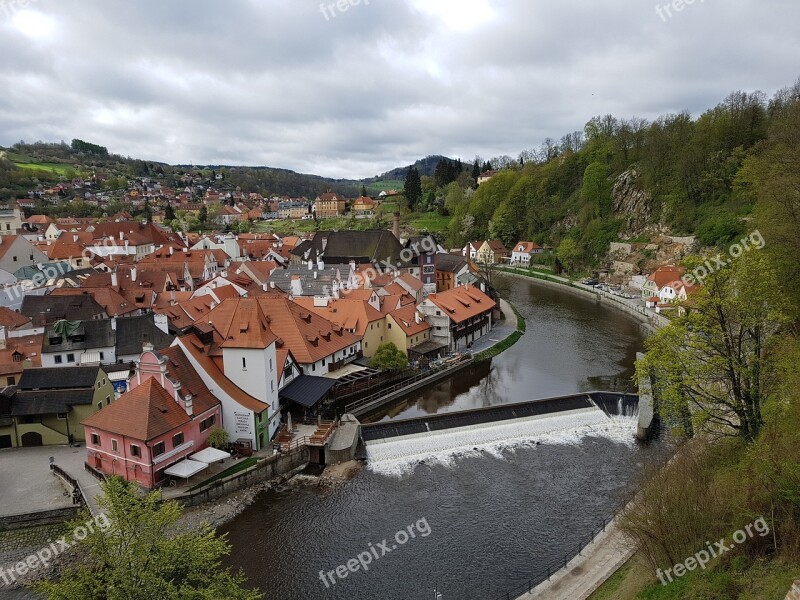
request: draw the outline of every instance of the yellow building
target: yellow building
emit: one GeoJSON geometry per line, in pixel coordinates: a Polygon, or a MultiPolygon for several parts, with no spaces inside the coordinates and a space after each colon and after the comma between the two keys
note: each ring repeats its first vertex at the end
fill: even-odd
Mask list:
{"type": "Polygon", "coordinates": [[[105,371],[98,366],[83,367],[35,368],[24,370],[16,390],[10,392],[8,387],[0,401],[0,421],[0,447],[20,447],[50,445],[63,445],[77,441],[85,441],[84,428],[79,423],[112,402],[115,396],[113,385],[105,371]]]}
{"type": "Polygon", "coordinates": [[[397,348],[406,353],[414,347],[429,341],[431,326],[416,309],[416,305],[410,304],[387,314],[386,321],[386,340],[395,344],[397,348]]]}

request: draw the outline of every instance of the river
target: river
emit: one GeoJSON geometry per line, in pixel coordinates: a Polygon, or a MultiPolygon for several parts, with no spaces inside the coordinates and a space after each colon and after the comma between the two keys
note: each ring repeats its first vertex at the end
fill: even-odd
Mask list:
{"type": "MultiPolygon", "coordinates": [[[[406,464],[372,462],[346,483],[333,488],[319,488],[312,477],[301,477],[264,495],[220,531],[227,533],[234,549],[227,564],[243,568],[251,583],[262,589],[267,599],[411,600],[433,598],[435,587],[443,600],[494,599],[523,584],[533,575],[569,555],[625,502],[646,462],[663,460],[665,449],[662,443],[640,446],[633,441],[634,419],[599,428],[581,424],[522,442],[467,448],[458,453],[406,464]],[[363,558],[374,548],[372,563],[343,579],[324,575],[361,554],[363,558]],[[416,535],[398,545],[406,537],[396,533],[411,528],[416,535]]],[[[412,397],[375,419],[404,418],[594,390],[630,390],[635,353],[643,347],[644,333],[640,325],[620,312],[574,294],[522,279],[500,276],[496,285],[502,296],[512,302],[527,319],[527,332],[516,345],[495,359],[412,397]]]]}

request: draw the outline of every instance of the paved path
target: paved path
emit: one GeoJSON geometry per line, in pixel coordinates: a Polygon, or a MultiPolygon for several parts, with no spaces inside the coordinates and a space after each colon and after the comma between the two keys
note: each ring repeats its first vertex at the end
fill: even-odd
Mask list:
{"type": "MultiPolygon", "coordinates": [[[[56,465],[60,467],[72,477],[77,480],[86,499],[89,510],[94,515],[99,514],[96,498],[101,492],[100,482],[87,472],[83,466],[86,459],[86,449],[83,445],[79,447],[59,446],[45,446],[32,448],[18,448],[3,452],[1,460],[2,467],[1,471],[4,475],[7,468],[25,479],[37,480],[58,481],[49,468],[49,458],[53,456],[56,465]]],[[[23,509],[15,512],[28,512],[38,510],[46,510],[46,508],[32,508],[30,500],[21,505],[23,509]]],[[[66,506],[72,506],[71,497],[67,495],[68,502],[66,506]]],[[[5,499],[5,492],[0,492],[4,495],[0,499],[5,499]]],[[[67,489],[62,484],[61,489],[67,489]]]]}
{"type": "Polygon", "coordinates": [[[71,490],[56,476],[49,469],[49,457],[55,455],[41,448],[25,448],[0,450],[0,516],[8,516],[72,507],[71,490]]]}
{"type": "Polygon", "coordinates": [[[503,341],[513,334],[517,329],[517,317],[513,310],[507,301],[500,299],[500,308],[505,316],[505,320],[497,322],[494,328],[487,334],[473,342],[473,345],[470,351],[473,355],[484,351],[503,341]]]}
{"type": "Polygon", "coordinates": [[[585,600],[625,563],[634,553],[633,547],[619,530],[616,518],[602,533],[564,568],[530,592],[522,596],[517,600],[585,600]]]}

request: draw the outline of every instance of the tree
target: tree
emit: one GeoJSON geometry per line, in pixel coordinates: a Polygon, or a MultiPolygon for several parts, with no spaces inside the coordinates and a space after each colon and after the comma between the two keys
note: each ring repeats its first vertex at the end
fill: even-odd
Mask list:
{"type": "Polygon", "coordinates": [[[175,219],[176,217],[174,209],[171,204],[168,203],[165,208],[165,221],[171,221],[175,219]]]}
{"type": "Polygon", "coordinates": [[[208,208],[204,205],[199,209],[198,220],[201,227],[206,225],[208,221],[208,208]]]}
{"type": "Polygon", "coordinates": [[[408,359],[405,353],[399,350],[394,343],[389,342],[381,344],[372,358],[369,363],[370,367],[382,371],[393,371],[405,369],[408,365],[408,359]]]}
{"type": "Polygon", "coordinates": [[[422,186],[420,176],[418,170],[412,165],[408,170],[405,183],[404,194],[409,203],[411,209],[415,210],[422,196],[422,186]]]}
{"type": "Polygon", "coordinates": [[[105,517],[102,527],[99,518],[78,547],[84,550],[80,564],[63,572],[58,580],[37,582],[33,588],[49,600],[89,599],[94,600],[149,600],[155,598],[170,600],[213,600],[219,598],[229,598],[237,600],[256,600],[263,597],[258,591],[244,589],[245,576],[221,567],[221,560],[230,550],[228,542],[207,526],[199,530],[186,532],[176,526],[183,510],[176,501],[161,502],[160,493],[154,492],[144,496],[140,495],[137,486],[117,476],[103,484],[104,495],[97,499],[105,517]]]}
{"type": "Polygon", "coordinates": [[[361,196],[364,197],[368,196],[368,193],[366,188],[363,184],[362,186],[361,191],[361,196]]]}
{"type": "Polygon", "coordinates": [[[225,447],[229,442],[229,435],[227,431],[221,427],[217,426],[211,429],[209,434],[208,441],[209,445],[217,449],[225,447]]]}
{"type": "Polygon", "coordinates": [[[557,249],[557,256],[559,260],[568,272],[573,271],[577,265],[578,261],[582,258],[582,254],[578,245],[574,239],[567,237],[562,240],[557,249]]]}
{"type": "Polygon", "coordinates": [[[152,222],[152,209],[148,197],[145,197],[144,201],[143,214],[143,219],[149,223],[152,222]]]}
{"type": "Polygon", "coordinates": [[[763,423],[762,407],[774,384],[770,355],[773,338],[785,321],[788,304],[775,269],[763,252],[751,251],[727,266],[708,276],[687,305],[688,313],[676,319],[648,339],[646,357],[637,363],[637,375],[651,377],[662,415],[678,430],[689,436],[699,428],[715,436],[738,435],[750,443],[757,437],[763,423]]]}

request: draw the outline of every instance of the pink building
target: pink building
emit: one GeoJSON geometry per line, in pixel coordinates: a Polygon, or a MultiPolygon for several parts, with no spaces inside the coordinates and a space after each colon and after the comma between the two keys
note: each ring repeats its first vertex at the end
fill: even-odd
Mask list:
{"type": "Polygon", "coordinates": [[[163,471],[172,465],[205,448],[211,428],[221,424],[221,404],[210,392],[179,348],[173,347],[160,352],[148,349],[141,355],[136,373],[130,381],[130,390],[113,403],[83,421],[86,438],[88,464],[109,475],[118,475],[152,490],[164,477],[163,471]]]}

